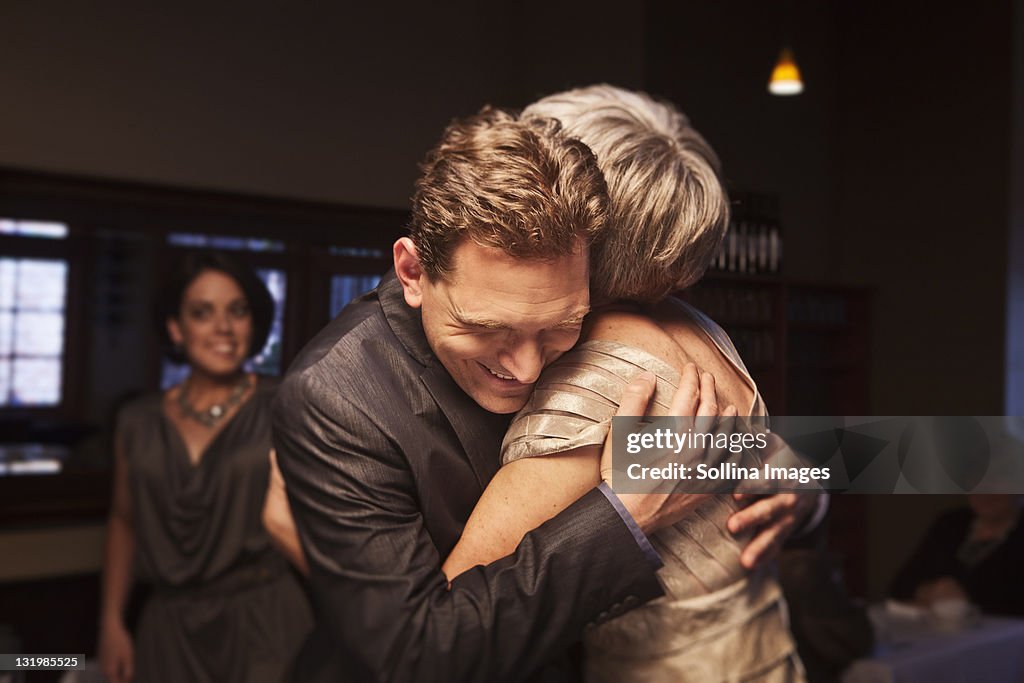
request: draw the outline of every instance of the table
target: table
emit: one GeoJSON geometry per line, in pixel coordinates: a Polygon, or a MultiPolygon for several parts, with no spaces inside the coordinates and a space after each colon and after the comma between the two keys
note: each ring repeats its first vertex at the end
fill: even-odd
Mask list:
{"type": "Polygon", "coordinates": [[[1024,683],[1024,620],[983,616],[974,623],[956,632],[920,632],[901,642],[881,642],[871,657],[855,661],[847,670],[842,679],[843,683],[903,683],[923,681],[927,683],[967,682],[976,683],[1024,683]]]}

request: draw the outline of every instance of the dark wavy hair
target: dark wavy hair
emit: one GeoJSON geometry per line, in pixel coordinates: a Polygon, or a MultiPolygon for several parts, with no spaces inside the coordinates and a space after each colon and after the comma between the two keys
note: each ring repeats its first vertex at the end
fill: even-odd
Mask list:
{"type": "Polygon", "coordinates": [[[237,283],[244,294],[252,314],[252,335],[246,357],[250,358],[262,349],[268,338],[274,315],[274,301],[265,284],[252,269],[228,255],[220,252],[203,251],[187,253],[168,274],[160,290],[156,314],[165,356],[174,363],[186,363],[187,359],[171,340],[166,329],[167,318],[178,318],[185,292],[201,273],[211,270],[220,272],[230,277],[237,283]]]}

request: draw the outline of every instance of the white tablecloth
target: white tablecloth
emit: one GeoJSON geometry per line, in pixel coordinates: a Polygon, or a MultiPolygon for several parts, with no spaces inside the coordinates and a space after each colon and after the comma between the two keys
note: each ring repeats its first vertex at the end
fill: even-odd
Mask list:
{"type": "Polygon", "coordinates": [[[855,661],[848,669],[843,677],[843,683],[961,683],[1024,683],[1024,620],[983,617],[979,622],[958,632],[926,635],[906,643],[880,645],[872,657],[855,661]]]}

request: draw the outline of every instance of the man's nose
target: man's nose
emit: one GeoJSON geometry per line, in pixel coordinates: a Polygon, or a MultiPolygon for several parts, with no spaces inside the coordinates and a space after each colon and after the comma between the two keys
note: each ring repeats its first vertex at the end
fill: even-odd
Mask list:
{"type": "Polygon", "coordinates": [[[509,348],[500,359],[503,365],[520,383],[531,384],[537,380],[544,367],[544,355],[540,345],[532,341],[524,341],[509,348]]]}

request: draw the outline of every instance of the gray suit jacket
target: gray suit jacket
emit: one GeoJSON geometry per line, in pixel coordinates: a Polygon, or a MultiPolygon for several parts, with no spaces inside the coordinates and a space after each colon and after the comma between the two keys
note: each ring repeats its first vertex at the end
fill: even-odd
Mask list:
{"type": "Polygon", "coordinates": [[[527,535],[513,555],[457,577],[449,590],[440,565],[460,537],[466,520],[499,465],[499,448],[509,417],[487,413],[458,387],[427,345],[418,311],[405,305],[399,281],[391,273],[377,289],[350,305],[301,352],[278,392],[273,411],[274,441],[301,540],[310,565],[310,588],[318,625],[296,663],[295,680],[495,681],[558,675],[550,666],[580,636],[587,624],[598,623],[661,594],[654,570],[607,497],[595,489],[546,524],[527,535]]]}

